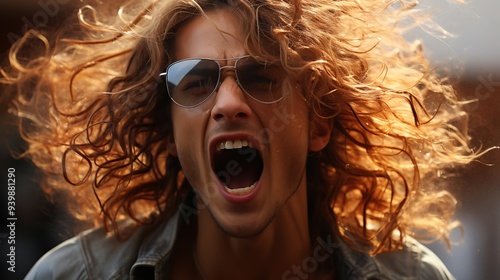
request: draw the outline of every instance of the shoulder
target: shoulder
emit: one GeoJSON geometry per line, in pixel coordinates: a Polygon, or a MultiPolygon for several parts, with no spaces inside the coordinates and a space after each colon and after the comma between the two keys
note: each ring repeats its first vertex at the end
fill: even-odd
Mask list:
{"type": "Polygon", "coordinates": [[[411,238],[407,243],[412,250],[417,252],[420,256],[420,270],[419,279],[455,279],[438,256],[437,256],[429,249],[415,240],[411,238]]]}
{"type": "Polygon", "coordinates": [[[401,279],[426,280],[451,280],[455,279],[443,263],[433,252],[413,238],[407,237],[403,249],[391,252],[386,252],[371,256],[365,253],[351,249],[347,244],[339,241],[340,264],[343,265],[342,274],[351,279],[386,279],[397,280],[401,279]]]}
{"type": "Polygon", "coordinates": [[[394,252],[381,254],[374,257],[381,269],[386,271],[390,275],[404,275],[412,278],[410,279],[433,280],[450,280],[455,279],[440,259],[429,249],[414,239],[409,237],[408,237],[402,250],[394,252]]]}
{"type": "Polygon", "coordinates": [[[79,238],[75,237],[62,243],[48,252],[41,258],[37,262],[31,269],[25,278],[25,280],[38,279],[87,279],[85,270],[84,259],[80,249],[79,238]]]}
{"type": "Polygon", "coordinates": [[[38,279],[111,279],[126,278],[130,272],[130,268],[137,257],[138,252],[145,234],[146,230],[140,229],[136,231],[126,241],[121,242],[102,228],[96,228],[84,232],[66,241],[55,247],[38,260],[27,275],[25,280],[38,279]]]}

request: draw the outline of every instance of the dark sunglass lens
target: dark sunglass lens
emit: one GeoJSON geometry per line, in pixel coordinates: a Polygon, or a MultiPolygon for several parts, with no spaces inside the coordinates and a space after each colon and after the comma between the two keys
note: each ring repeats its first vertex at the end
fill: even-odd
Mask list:
{"type": "Polygon", "coordinates": [[[167,71],[167,85],[169,94],[172,99],[179,104],[185,106],[195,106],[206,100],[215,89],[218,82],[219,74],[219,66],[215,61],[203,59],[191,59],[181,61],[171,64],[167,71]]]}
{"type": "Polygon", "coordinates": [[[280,67],[276,65],[260,63],[251,58],[247,58],[238,62],[237,69],[237,73],[238,79],[244,91],[245,91],[254,98],[263,102],[271,102],[279,100],[282,96],[281,87],[284,77],[284,70],[280,67]]]}

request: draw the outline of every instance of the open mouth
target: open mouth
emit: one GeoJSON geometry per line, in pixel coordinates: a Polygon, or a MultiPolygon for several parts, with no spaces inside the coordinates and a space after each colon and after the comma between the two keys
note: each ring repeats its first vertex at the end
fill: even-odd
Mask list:
{"type": "Polygon", "coordinates": [[[253,147],[252,143],[246,140],[229,140],[218,143],[212,158],[212,169],[227,192],[234,195],[244,195],[249,193],[254,189],[262,174],[263,170],[263,163],[262,158],[258,150],[253,147]]]}

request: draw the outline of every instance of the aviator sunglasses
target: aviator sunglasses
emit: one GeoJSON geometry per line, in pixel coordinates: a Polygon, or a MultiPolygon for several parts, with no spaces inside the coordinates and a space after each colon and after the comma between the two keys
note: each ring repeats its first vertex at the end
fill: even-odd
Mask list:
{"type": "Polygon", "coordinates": [[[273,64],[259,62],[250,55],[240,57],[224,59],[218,59],[196,58],[180,60],[172,63],[167,67],[166,71],[159,75],[166,78],[167,91],[172,101],[178,105],[187,108],[196,107],[209,99],[222,83],[221,74],[225,69],[234,69],[236,81],[241,89],[250,97],[262,103],[267,104],[274,103],[282,99],[281,86],[285,76],[285,72],[283,68],[277,65],[273,64]],[[229,65],[221,66],[220,61],[235,61],[233,65],[229,65]]]}

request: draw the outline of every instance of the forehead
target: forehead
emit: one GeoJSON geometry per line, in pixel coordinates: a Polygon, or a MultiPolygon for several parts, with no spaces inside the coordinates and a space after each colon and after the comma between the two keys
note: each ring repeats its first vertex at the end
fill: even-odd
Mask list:
{"type": "Polygon", "coordinates": [[[244,38],[240,21],[236,17],[229,9],[214,9],[206,12],[206,16],[197,16],[185,23],[178,31],[176,35],[175,46],[175,60],[197,57],[212,58],[230,58],[245,55],[244,38]]]}

